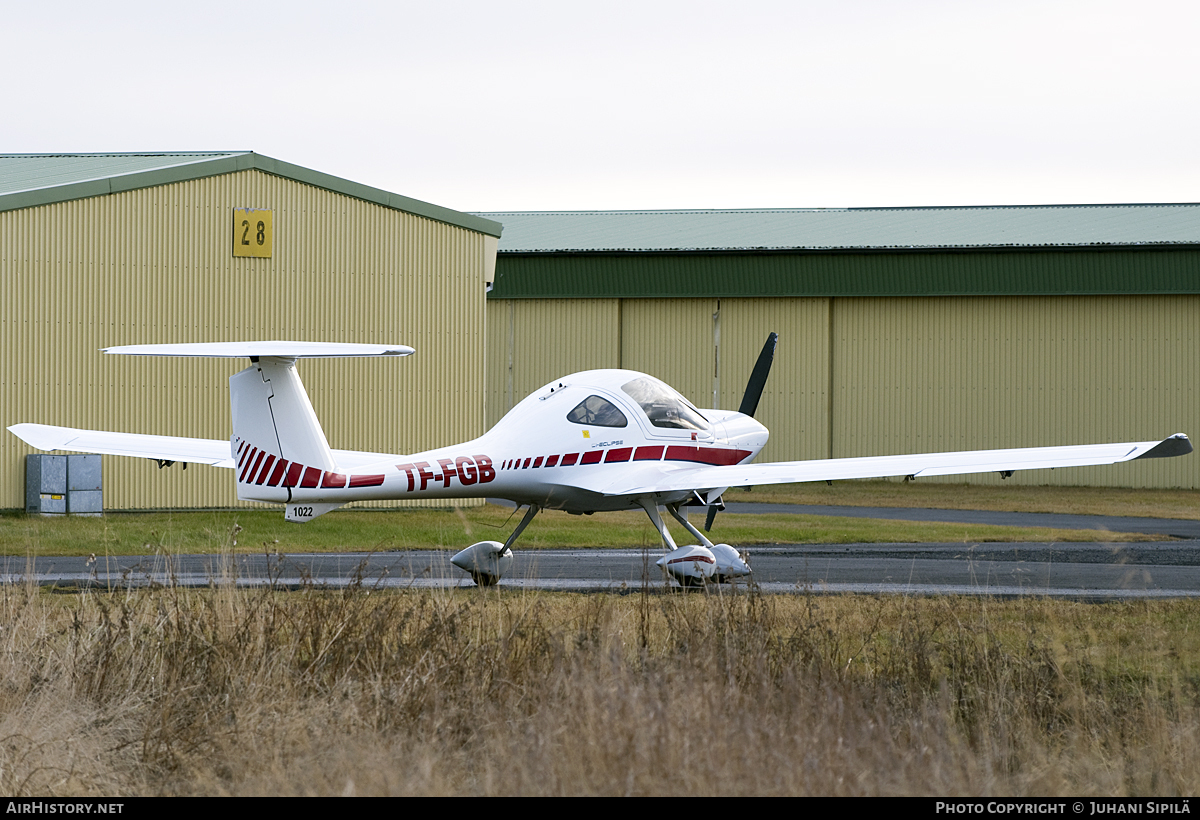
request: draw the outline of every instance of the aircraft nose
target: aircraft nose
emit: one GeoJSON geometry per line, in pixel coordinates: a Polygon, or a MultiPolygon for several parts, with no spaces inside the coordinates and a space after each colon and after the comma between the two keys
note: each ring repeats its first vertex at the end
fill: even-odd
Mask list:
{"type": "Polygon", "coordinates": [[[738,448],[750,450],[756,453],[764,447],[769,437],[769,432],[767,428],[752,417],[738,413],[724,419],[725,439],[729,444],[738,448]]]}

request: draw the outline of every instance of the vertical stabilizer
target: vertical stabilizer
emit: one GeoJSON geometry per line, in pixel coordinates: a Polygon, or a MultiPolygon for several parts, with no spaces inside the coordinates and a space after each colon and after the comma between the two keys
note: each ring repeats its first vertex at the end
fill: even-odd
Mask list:
{"type": "Polygon", "coordinates": [[[239,498],[266,500],[289,500],[291,486],[315,486],[321,473],[336,470],[336,464],[324,433],[291,358],[262,357],[248,368],[230,377],[232,421],[232,451],[237,462],[239,498]]]}

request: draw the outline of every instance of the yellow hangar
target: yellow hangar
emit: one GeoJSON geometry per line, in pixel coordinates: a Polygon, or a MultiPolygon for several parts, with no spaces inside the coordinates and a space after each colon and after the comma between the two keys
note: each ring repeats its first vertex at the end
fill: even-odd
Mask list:
{"type": "MultiPolygon", "coordinates": [[[[492,282],[500,225],[492,220],[454,211],[249,152],[193,153],[0,155],[0,374],[0,427],[33,420],[51,425],[215,439],[229,438],[230,414],[227,380],[243,363],[233,360],[136,359],[103,355],[98,348],[127,344],[284,339],[412,345],[418,353],[402,361],[306,361],[303,377],[333,446],[391,452],[414,451],[483,433],[485,417],[485,295],[492,282]]],[[[152,461],[104,457],[106,509],[230,507],[238,504],[228,473],[206,467],[158,469],[152,461]]],[[[4,508],[22,507],[26,445],[7,432],[0,439],[4,508]]]]}

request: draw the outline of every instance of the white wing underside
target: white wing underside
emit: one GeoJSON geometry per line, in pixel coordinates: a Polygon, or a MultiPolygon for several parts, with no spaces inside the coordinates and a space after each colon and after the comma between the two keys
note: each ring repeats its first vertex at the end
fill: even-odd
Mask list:
{"type": "MultiPolygon", "coordinates": [[[[10,431],[35,448],[48,451],[59,450],[145,458],[164,461],[206,464],[230,469],[235,466],[229,441],[87,430],[29,423],[10,426],[10,431]]],[[[392,455],[357,451],[332,450],[333,455],[340,469],[352,469],[393,459],[392,455]]]]}

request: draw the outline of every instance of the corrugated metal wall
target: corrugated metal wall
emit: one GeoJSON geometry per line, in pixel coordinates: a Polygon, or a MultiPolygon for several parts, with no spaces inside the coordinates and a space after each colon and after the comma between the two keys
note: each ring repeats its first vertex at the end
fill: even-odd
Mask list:
{"type": "MultiPolygon", "coordinates": [[[[86,428],[225,439],[230,435],[227,377],[244,366],[240,361],[105,356],[96,349],[119,344],[274,339],[410,344],[418,353],[403,360],[302,361],[300,371],[332,447],[401,453],[470,438],[484,431],[485,239],[476,233],[256,171],[232,174],[0,214],[0,327],[0,425],[29,421],[86,428]],[[274,256],[269,259],[232,258],[232,210],[243,206],[274,211],[274,256]]],[[[237,504],[231,472],[203,466],[158,470],[150,461],[105,457],[105,504],[108,509],[229,506],[237,504]]],[[[0,438],[3,508],[23,506],[25,444],[6,432],[0,438]]]]}
{"type": "Polygon", "coordinates": [[[555,379],[584,370],[620,367],[620,325],[618,300],[570,300],[490,301],[487,308],[488,348],[488,425],[492,425],[527,395],[555,379]]]}
{"type": "MultiPolygon", "coordinates": [[[[1200,296],[1140,296],[1132,297],[1049,297],[850,299],[834,301],[833,455],[845,456],[1152,439],[1182,431],[1200,437],[1197,344],[1200,340],[1200,296]]],[[[1200,455],[1112,467],[1022,473],[1009,480],[1038,484],[1185,487],[1200,487],[1200,455]]],[[[981,476],[973,481],[996,482],[999,477],[981,476]]]]}
{"type": "Polygon", "coordinates": [[[770,429],[771,437],[758,460],[769,461],[826,458],[829,448],[830,348],[829,313],[833,299],[780,298],[776,299],[721,299],[721,409],[736,409],[740,406],[750,374],[768,334],[773,331],[780,334],[774,362],[756,417],[770,429]]]}
{"type": "MultiPolygon", "coordinates": [[[[512,375],[513,402],[555,377],[592,367],[617,365],[656,374],[699,405],[730,409],[738,408],[749,372],[769,331],[781,333],[775,364],[757,415],[773,432],[760,461],[1149,439],[1181,431],[1200,437],[1200,359],[1200,296],[1062,297],[935,297],[859,299],[490,300],[489,305],[489,378],[491,385],[512,375]]],[[[1120,466],[1020,473],[1009,481],[1112,486],[1200,487],[1200,456],[1120,466]]],[[[492,398],[489,422],[502,415],[492,398]]],[[[969,480],[991,484],[998,476],[984,475],[969,480]]]]}

